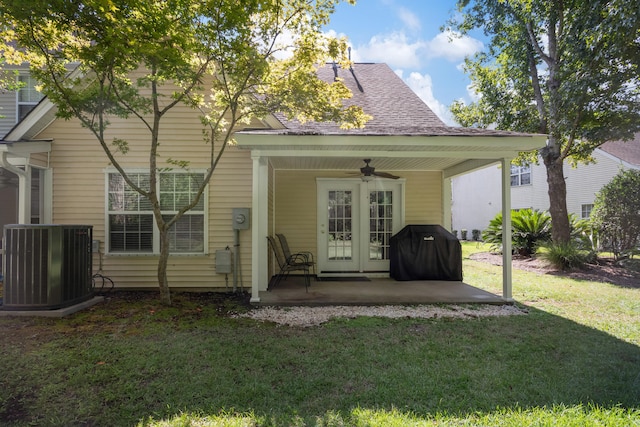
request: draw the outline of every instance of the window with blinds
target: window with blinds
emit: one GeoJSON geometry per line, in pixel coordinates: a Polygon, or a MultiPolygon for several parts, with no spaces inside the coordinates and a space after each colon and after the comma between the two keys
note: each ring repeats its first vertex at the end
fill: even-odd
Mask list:
{"type": "MultiPolygon", "coordinates": [[[[109,251],[115,253],[159,253],[159,232],[154,223],[152,207],[148,200],[130,187],[119,173],[108,173],[108,227],[109,251]]],[[[157,186],[163,218],[168,221],[183,207],[195,200],[199,186],[204,178],[202,173],[165,172],[160,174],[157,186]]],[[[169,230],[170,253],[204,253],[204,248],[206,223],[205,218],[205,202],[203,196],[193,209],[186,212],[169,230]]],[[[149,190],[149,173],[127,173],[131,180],[142,189],[149,190]]]]}

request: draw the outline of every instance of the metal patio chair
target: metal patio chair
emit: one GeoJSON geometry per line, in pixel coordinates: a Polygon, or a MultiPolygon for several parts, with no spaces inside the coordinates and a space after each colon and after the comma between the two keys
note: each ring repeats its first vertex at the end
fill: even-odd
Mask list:
{"type": "Polygon", "coordinates": [[[304,256],[295,254],[290,257],[286,258],[284,254],[272,236],[267,236],[268,241],[277,262],[280,270],[276,277],[275,281],[273,285],[274,287],[278,285],[282,279],[287,277],[291,271],[302,271],[304,276],[305,290],[307,293],[310,282],[309,275],[309,264],[304,256]]]}
{"type": "Polygon", "coordinates": [[[311,270],[313,275],[316,276],[315,265],[314,257],[312,253],[307,251],[292,253],[289,246],[285,235],[278,233],[275,235],[278,239],[284,255],[286,259],[293,257],[301,256],[305,258],[305,262],[307,262],[311,270]]]}

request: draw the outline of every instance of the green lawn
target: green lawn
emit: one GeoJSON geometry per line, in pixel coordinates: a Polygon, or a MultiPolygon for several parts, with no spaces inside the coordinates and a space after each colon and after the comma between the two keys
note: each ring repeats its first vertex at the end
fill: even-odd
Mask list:
{"type": "MultiPolygon", "coordinates": [[[[304,328],[279,326],[227,315],[243,308],[211,296],[175,295],[176,306],[164,309],[152,299],[119,297],[63,320],[0,318],[0,425],[165,426],[491,426],[554,425],[577,426],[640,426],[640,289],[629,289],[514,270],[514,297],[530,314],[523,316],[466,320],[357,318],[335,320],[318,327],[304,328]]],[[[491,291],[501,291],[501,268],[464,259],[465,281],[491,291]]],[[[463,254],[486,248],[466,243],[463,254]]]]}

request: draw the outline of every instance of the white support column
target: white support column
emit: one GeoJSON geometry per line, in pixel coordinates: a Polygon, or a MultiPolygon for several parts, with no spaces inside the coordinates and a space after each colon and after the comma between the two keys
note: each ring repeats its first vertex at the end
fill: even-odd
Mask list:
{"type": "Polygon", "coordinates": [[[267,245],[268,225],[268,165],[267,158],[258,156],[252,156],[253,164],[252,210],[252,292],[250,302],[255,303],[260,302],[259,292],[267,290],[268,284],[268,249],[267,245]]]}
{"type": "Polygon", "coordinates": [[[452,230],[452,190],[452,179],[449,177],[443,177],[442,192],[442,207],[443,216],[442,221],[443,227],[447,230],[451,232],[452,230]]]}
{"type": "Polygon", "coordinates": [[[15,166],[9,161],[7,153],[3,152],[0,156],[0,166],[10,171],[18,176],[18,223],[23,224],[30,224],[31,220],[31,169],[28,158],[21,159],[24,163],[24,170],[15,166]]]}
{"type": "Polygon", "coordinates": [[[503,298],[508,301],[512,301],[512,243],[511,220],[511,174],[510,170],[511,164],[511,159],[502,159],[501,163],[502,175],[502,221],[503,265],[503,298]]]}

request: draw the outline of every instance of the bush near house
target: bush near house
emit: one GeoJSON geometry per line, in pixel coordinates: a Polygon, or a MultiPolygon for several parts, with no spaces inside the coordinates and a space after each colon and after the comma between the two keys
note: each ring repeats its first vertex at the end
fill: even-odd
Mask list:
{"type": "Polygon", "coordinates": [[[616,260],[622,258],[632,256],[637,249],[640,242],[640,191],[640,171],[635,170],[622,171],[600,190],[596,197],[593,210],[591,215],[594,227],[598,230],[603,248],[613,253],[616,260]]]}
{"type": "MultiPolygon", "coordinates": [[[[511,210],[512,234],[512,247],[514,252],[526,257],[530,257],[536,253],[539,246],[543,243],[549,242],[551,238],[551,219],[548,213],[536,210],[528,209],[517,210],[511,210]]],[[[498,251],[502,251],[502,214],[498,213],[490,222],[488,227],[482,234],[483,240],[491,245],[491,250],[498,251]]]]}
{"type": "Polygon", "coordinates": [[[596,252],[589,251],[581,248],[576,241],[572,241],[565,243],[555,243],[551,242],[543,246],[547,249],[539,255],[553,266],[562,270],[566,270],[574,268],[581,268],[587,263],[591,263],[595,261],[596,256],[596,252]]]}

